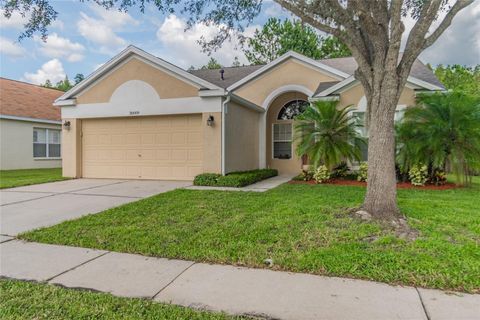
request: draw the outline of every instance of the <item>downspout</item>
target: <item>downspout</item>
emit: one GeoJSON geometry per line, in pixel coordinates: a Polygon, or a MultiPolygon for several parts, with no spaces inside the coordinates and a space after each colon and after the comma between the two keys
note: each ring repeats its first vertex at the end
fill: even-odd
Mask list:
{"type": "Polygon", "coordinates": [[[221,135],[221,171],[222,175],[225,175],[226,171],[225,162],[225,154],[226,156],[225,147],[226,143],[225,142],[225,127],[226,129],[225,122],[225,115],[228,111],[228,104],[230,101],[231,97],[228,93],[224,102],[223,100],[222,107],[222,111],[221,109],[222,114],[221,135]]]}

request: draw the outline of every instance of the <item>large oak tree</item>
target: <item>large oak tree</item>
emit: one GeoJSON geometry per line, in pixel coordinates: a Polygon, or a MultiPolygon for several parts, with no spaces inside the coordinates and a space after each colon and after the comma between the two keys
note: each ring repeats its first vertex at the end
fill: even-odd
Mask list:
{"type": "MultiPolygon", "coordinates": [[[[396,187],[394,145],[394,114],[401,93],[405,85],[413,63],[422,51],[431,46],[450,25],[454,17],[461,10],[471,4],[473,0],[273,0],[297,17],[304,23],[334,36],[348,46],[358,64],[355,76],[362,84],[367,100],[367,120],[369,128],[368,166],[368,185],[363,207],[376,218],[387,221],[395,221],[401,217],[396,200],[396,187]],[[409,15],[416,22],[408,35],[402,55],[400,53],[402,36],[405,31],[403,19],[409,15]]],[[[236,32],[240,31],[259,14],[263,0],[89,0],[108,9],[117,8],[121,10],[127,10],[135,6],[143,11],[147,4],[155,6],[163,13],[179,12],[189,17],[189,25],[199,22],[218,25],[220,32],[212,39],[201,39],[206,48],[215,49],[236,32]]],[[[30,17],[21,38],[31,36],[37,31],[46,37],[48,27],[58,15],[49,0],[1,0],[1,5],[7,18],[15,11],[30,17]]]]}

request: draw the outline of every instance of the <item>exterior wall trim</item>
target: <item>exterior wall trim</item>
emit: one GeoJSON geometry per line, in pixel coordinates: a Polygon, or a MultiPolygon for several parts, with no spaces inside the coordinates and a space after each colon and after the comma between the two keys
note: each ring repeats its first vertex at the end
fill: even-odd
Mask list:
{"type": "Polygon", "coordinates": [[[44,119],[40,119],[28,117],[23,117],[7,115],[0,114],[0,119],[14,120],[32,122],[42,123],[51,124],[55,124],[60,125],[63,123],[60,121],[44,119]]]}
{"type": "Polygon", "coordinates": [[[71,107],[62,107],[62,118],[74,119],[91,118],[114,117],[150,116],[159,115],[169,115],[194,113],[221,112],[221,104],[214,101],[220,101],[221,97],[205,98],[193,97],[187,98],[159,99],[156,103],[140,104],[133,109],[127,105],[121,106],[110,102],[106,103],[82,104],[71,107]]]}

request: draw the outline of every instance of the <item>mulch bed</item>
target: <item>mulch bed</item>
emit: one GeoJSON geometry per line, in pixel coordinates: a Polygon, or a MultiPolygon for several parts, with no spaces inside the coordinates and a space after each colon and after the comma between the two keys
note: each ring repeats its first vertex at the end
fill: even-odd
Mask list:
{"type": "MultiPolygon", "coordinates": [[[[447,183],[444,185],[437,186],[435,185],[415,186],[410,183],[406,182],[397,183],[397,188],[402,189],[408,189],[431,190],[445,190],[457,188],[457,186],[453,183],[447,183]]],[[[361,186],[366,187],[366,182],[364,182],[353,180],[333,179],[326,182],[322,184],[342,185],[349,186],[361,186]]],[[[292,184],[318,184],[314,180],[306,181],[291,180],[289,183],[292,184]]]]}

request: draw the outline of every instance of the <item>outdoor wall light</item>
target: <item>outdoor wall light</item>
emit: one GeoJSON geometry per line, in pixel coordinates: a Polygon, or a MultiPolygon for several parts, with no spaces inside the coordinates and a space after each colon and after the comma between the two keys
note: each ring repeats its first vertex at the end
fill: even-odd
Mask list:
{"type": "Polygon", "coordinates": [[[66,130],[70,130],[71,126],[71,122],[69,121],[65,121],[63,124],[63,125],[66,130]]]}
{"type": "Polygon", "coordinates": [[[213,126],[214,124],[214,116],[212,115],[210,115],[207,120],[207,126],[213,126]]]}

